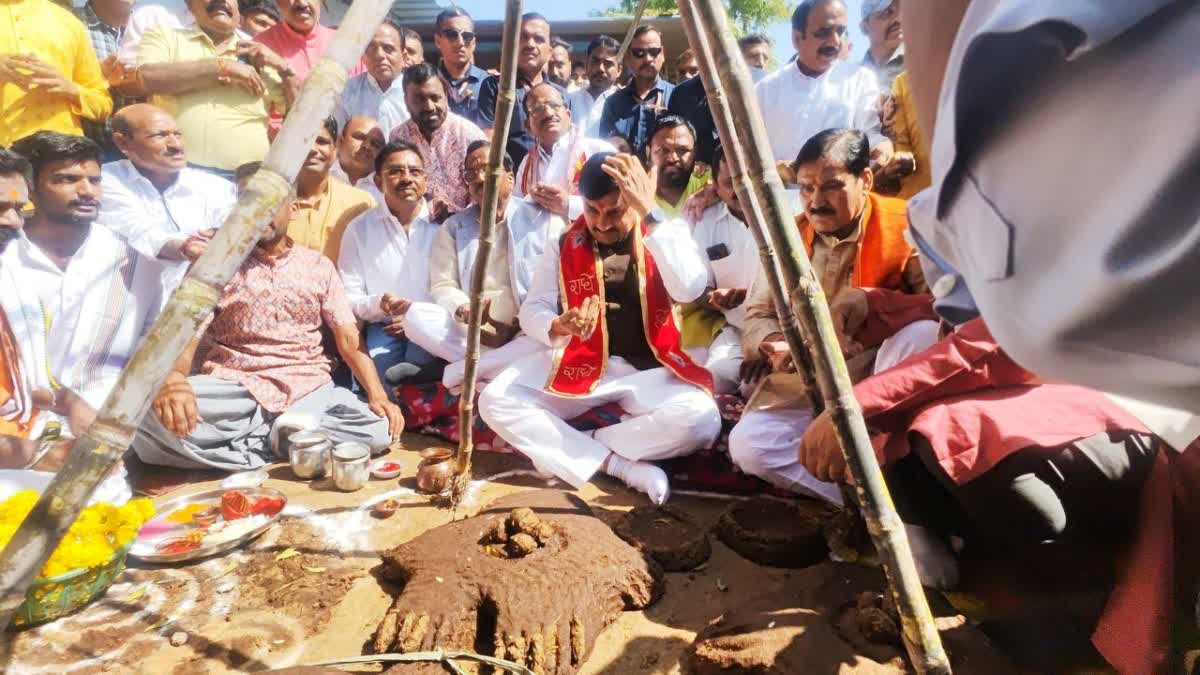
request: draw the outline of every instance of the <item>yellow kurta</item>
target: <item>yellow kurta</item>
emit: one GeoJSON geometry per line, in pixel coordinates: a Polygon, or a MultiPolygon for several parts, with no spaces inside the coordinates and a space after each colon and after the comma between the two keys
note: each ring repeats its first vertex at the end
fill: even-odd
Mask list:
{"type": "Polygon", "coordinates": [[[313,200],[295,200],[295,210],[290,223],[288,233],[295,243],[320,252],[336,263],[339,259],[340,247],[343,235],[349,223],[359,216],[375,207],[375,202],[370,194],[331,178],[325,192],[313,200]]]}
{"type": "MultiPolygon", "coordinates": [[[[153,103],[174,115],[185,138],[189,162],[232,172],[245,163],[264,160],[269,146],[267,131],[269,109],[273,103],[281,110],[285,109],[281,83],[274,71],[266,68],[260,72],[267,89],[265,96],[255,96],[237,86],[219,84],[174,95],[154,96],[153,103]]],[[[224,48],[218,49],[209,36],[198,29],[173,29],[153,28],[145,33],[139,46],[138,65],[165,63],[183,63],[223,57],[237,59],[237,42],[228,42],[224,48]]]]}
{"type": "Polygon", "coordinates": [[[85,27],[72,13],[48,0],[0,0],[0,55],[30,54],[52,66],[79,88],[78,100],[72,100],[26,91],[14,83],[0,83],[0,146],[9,146],[15,141],[41,129],[79,135],[83,133],[79,118],[102,121],[112,113],[112,102],[105,79],[85,27]]]}
{"type": "Polygon", "coordinates": [[[901,191],[897,196],[904,199],[909,199],[918,192],[931,185],[930,151],[927,139],[918,125],[918,118],[910,93],[907,72],[903,72],[894,80],[892,92],[895,104],[895,114],[893,120],[893,125],[895,136],[895,151],[900,152],[910,152],[915,156],[916,172],[903,178],[901,184],[901,191]]]}

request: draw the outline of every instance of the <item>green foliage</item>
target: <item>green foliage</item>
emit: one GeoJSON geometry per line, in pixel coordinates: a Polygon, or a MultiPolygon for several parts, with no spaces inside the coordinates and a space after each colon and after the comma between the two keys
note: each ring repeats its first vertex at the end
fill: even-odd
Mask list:
{"type": "MultiPolygon", "coordinates": [[[[788,0],[723,0],[729,17],[737,32],[741,34],[763,29],[769,23],[790,16],[791,4],[788,0]]],[[[677,3],[673,0],[648,0],[644,16],[648,17],[665,16],[674,16],[678,14],[677,3]]],[[[617,0],[616,5],[600,13],[604,16],[632,16],[636,11],[638,0],[617,0]]]]}

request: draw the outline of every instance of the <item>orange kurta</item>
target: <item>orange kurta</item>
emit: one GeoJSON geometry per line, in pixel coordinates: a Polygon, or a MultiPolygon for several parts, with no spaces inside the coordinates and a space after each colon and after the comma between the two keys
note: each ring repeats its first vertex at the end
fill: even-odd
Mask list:
{"type": "MultiPolygon", "coordinates": [[[[863,217],[863,228],[857,244],[858,248],[852,278],[852,285],[857,288],[901,288],[904,271],[915,250],[903,237],[907,226],[907,201],[869,193],[863,217]]],[[[805,215],[801,214],[795,218],[808,254],[812,259],[815,230],[805,215]]]]}

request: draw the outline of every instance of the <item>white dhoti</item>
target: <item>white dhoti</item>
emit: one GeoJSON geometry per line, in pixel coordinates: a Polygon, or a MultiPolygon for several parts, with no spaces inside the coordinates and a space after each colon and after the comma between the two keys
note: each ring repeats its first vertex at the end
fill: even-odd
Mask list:
{"type": "MultiPolygon", "coordinates": [[[[450,313],[440,306],[432,303],[414,303],[405,315],[405,333],[412,342],[431,354],[449,363],[444,372],[442,383],[449,389],[461,385],[464,376],[466,351],[466,326],[453,318],[450,313]]],[[[548,347],[521,333],[509,342],[497,348],[491,348],[481,345],[477,375],[481,381],[490,381],[503,369],[532,354],[549,351],[548,347]]]]}
{"type": "MultiPolygon", "coordinates": [[[[812,411],[806,408],[785,408],[775,410],[747,411],[729,435],[729,448],[732,461],[745,473],[756,476],[779,488],[814,495],[839,505],[843,502],[837,484],[816,480],[799,462],[798,448],[804,433],[813,420],[812,411]]],[[[873,372],[877,373],[890,368],[907,358],[932,346],[938,339],[939,323],[932,321],[918,321],[907,326],[883,342],[877,353],[873,372]]]]}
{"type": "Polygon", "coordinates": [[[661,460],[684,455],[712,444],[720,430],[721,420],[715,403],[709,393],[680,379],[664,367],[638,371],[621,357],[610,357],[604,376],[591,394],[571,398],[547,392],[545,387],[552,363],[552,353],[548,350],[544,353],[531,356],[503,371],[482,391],[479,400],[480,417],[500,436],[531,459],[540,470],[549,472],[578,488],[586,483],[612,453],[630,460],[661,460]],[[617,403],[628,415],[620,423],[588,433],[575,430],[565,422],[606,403],[617,403]]]}
{"type": "MultiPolygon", "coordinates": [[[[726,325],[716,336],[704,355],[698,362],[703,363],[712,375],[714,383],[714,392],[720,394],[731,394],[739,391],[740,383],[740,372],[744,357],[741,341],[741,331],[733,325],[726,325]]],[[[744,391],[743,394],[748,395],[750,391],[744,391]]]]}

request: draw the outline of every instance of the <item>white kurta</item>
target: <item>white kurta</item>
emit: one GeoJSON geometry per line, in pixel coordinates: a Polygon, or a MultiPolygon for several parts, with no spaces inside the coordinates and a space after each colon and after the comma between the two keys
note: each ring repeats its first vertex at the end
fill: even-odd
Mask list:
{"type": "MultiPolygon", "coordinates": [[[[98,222],[117,234],[145,257],[156,259],[164,245],[222,225],[237,200],[236,188],[232,182],[205,171],[184,167],[173,184],[161,193],[128,159],[106,164],[102,167],[102,202],[98,222]]],[[[172,291],[187,270],[188,262],[160,261],[168,276],[167,289],[172,291]]]]}
{"type": "Polygon", "coordinates": [[[829,128],[851,128],[866,132],[872,146],[887,139],[882,135],[879,114],[880,91],[877,78],[872,71],[857,64],[838,62],[820,76],[812,78],[802,74],[796,64],[784,67],[761,80],[755,88],[774,157],[777,161],[793,162],[806,141],[818,133],[829,128]]]}
{"type": "Polygon", "coordinates": [[[385,203],[363,214],[349,224],[343,237],[338,263],[338,268],[355,316],[367,322],[383,322],[387,317],[379,306],[383,295],[388,293],[415,302],[428,302],[430,298],[430,251],[439,226],[429,220],[428,208],[423,205],[419,215],[406,230],[392,214],[385,203]]]}
{"type": "MultiPolygon", "coordinates": [[[[587,137],[574,125],[549,151],[537,143],[520,163],[515,177],[514,196],[532,202],[527,196],[525,185],[533,186],[544,183],[563,188],[570,193],[577,169],[593,155],[604,152],[615,152],[615,148],[606,141],[587,137]]],[[[573,222],[583,214],[583,198],[573,194],[569,199],[567,220],[573,222]]]]}
{"type": "Polygon", "coordinates": [[[747,289],[747,299],[737,307],[723,312],[728,324],[718,334],[706,350],[688,350],[695,357],[703,356],[700,360],[714,377],[714,387],[718,393],[731,393],[738,390],[740,383],[740,371],[744,358],[740,330],[744,322],[749,296],[761,267],[756,243],[746,224],[734,216],[722,202],[706,210],[693,230],[693,237],[706,262],[708,270],[708,287],[714,289],[747,289]]]}
{"type": "Polygon", "coordinates": [[[164,304],[163,269],[158,262],[141,255],[104,226],[92,225],[88,237],[64,270],[59,269],[36,245],[23,237],[6,251],[3,263],[21,282],[34,287],[39,306],[27,309],[36,313],[36,322],[50,326],[46,343],[46,353],[50,373],[59,384],[76,392],[94,408],[99,408],[164,304]]]}
{"type": "Polygon", "coordinates": [[[386,93],[369,73],[364,72],[348,80],[333,113],[340,132],[351,118],[358,116],[368,117],[376,120],[385,137],[390,137],[391,131],[411,118],[404,99],[403,77],[396,76],[386,93]]]}
{"type": "MultiPolygon", "coordinates": [[[[352,187],[362,190],[371,195],[377,205],[385,204],[385,197],[374,181],[374,174],[373,172],[353,183],[352,187]]],[[[329,175],[345,184],[350,185],[350,180],[348,175],[342,168],[339,163],[335,161],[332,166],[329,175]]]]}
{"type": "Polygon", "coordinates": [[[615,85],[594,98],[585,88],[568,94],[568,101],[570,109],[584,118],[572,120],[584,133],[588,138],[599,138],[599,126],[605,105],[609,97],[621,88],[615,85]]]}
{"type": "MultiPolygon", "coordinates": [[[[567,340],[550,338],[549,325],[559,314],[559,246],[550,246],[538,264],[532,285],[520,313],[521,325],[530,337],[550,348],[532,355],[501,372],[481,393],[479,404],[481,418],[502,438],[528,456],[540,470],[549,471],[577,488],[589,480],[611,453],[633,460],[657,460],[683,455],[712,443],[720,429],[720,416],[710,394],[680,379],[663,366],[639,372],[622,357],[610,357],[605,374],[591,394],[570,398],[545,391],[545,385],[554,363],[554,351],[564,346],[567,340]],[[590,409],[614,401],[629,415],[620,422],[589,435],[575,430],[565,422],[590,409]]],[[[645,241],[646,252],[654,257],[668,293],[677,302],[692,302],[703,292],[708,272],[684,220],[677,219],[661,223],[645,241]]]]}

